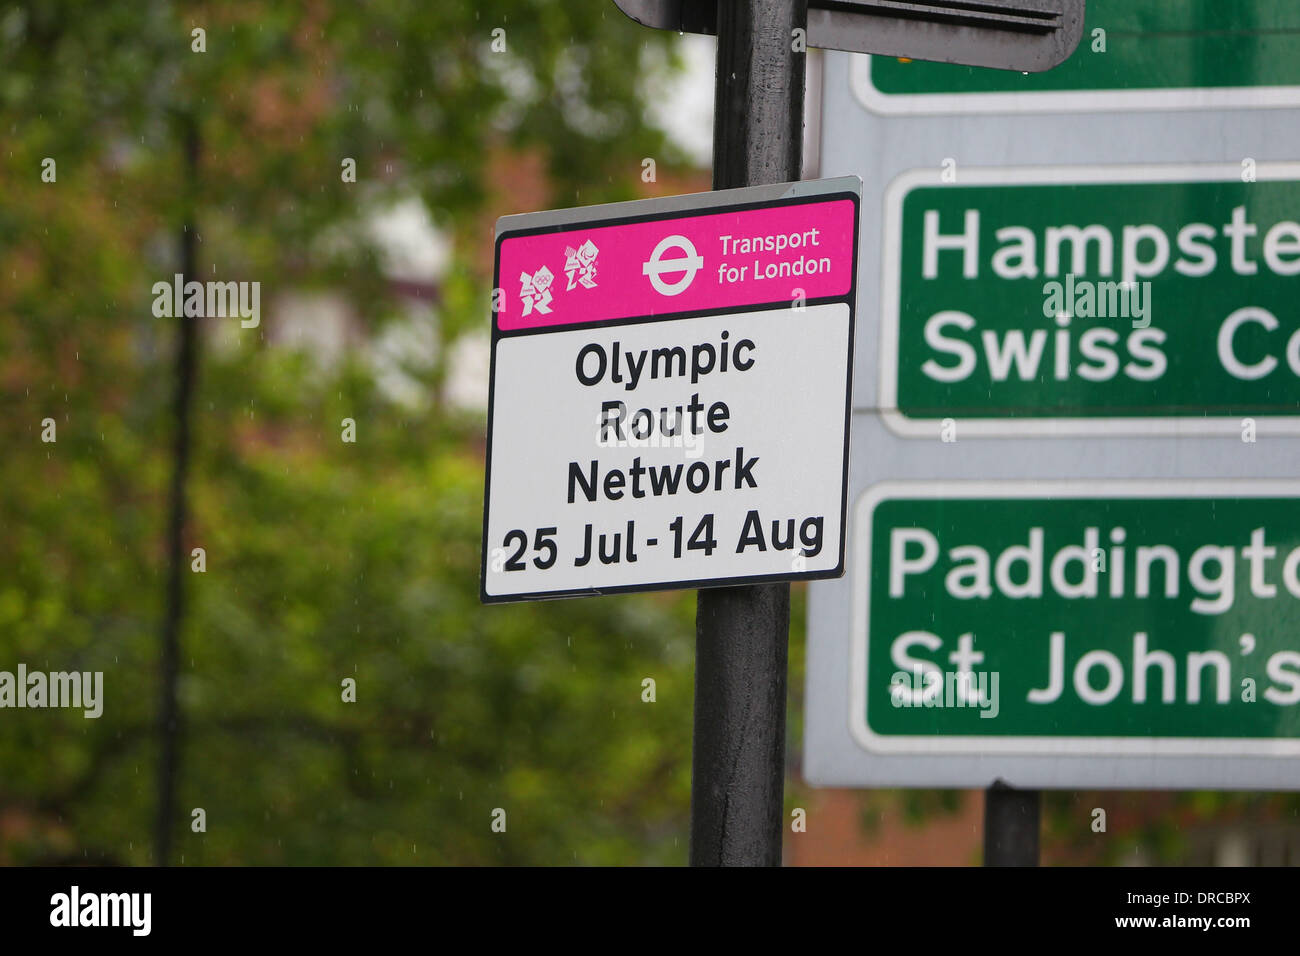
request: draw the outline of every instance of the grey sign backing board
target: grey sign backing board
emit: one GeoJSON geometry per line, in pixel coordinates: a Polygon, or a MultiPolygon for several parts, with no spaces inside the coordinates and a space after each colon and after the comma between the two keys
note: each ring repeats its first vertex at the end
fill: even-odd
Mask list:
{"type": "Polygon", "coordinates": [[[859,181],[847,177],[508,217],[498,222],[481,597],[486,602],[831,577],[843,572],[848,423],[853,350],[859,181]]]}
{"type": "MultiPolygon", "coordinates": [[[[825,55],[820,172],[863,178],[862,269],[850,477],[849,545],[843,579],[810,583],[803,773],[816,786],[987,787],[997,780],[1022,788],[1300,790],[1300,442],[1291,426],[1300,407],[1300,380],[1286,358],[1297,327],[1288,271],[1294,256],[1265,258],[1266,238],[1275,227],[1274,254],[1300,215],[1294,162],[1300,155],[1300,112],[1262,99],[1260,109],[1160,109],[1038,114],[884,116],[864,107],[852,90],[853,55],[825,55]],[[1162,333],[1168,376],[1127,375],[1118,355],[1118,375],[1078,381],[1079,341],[1093,318],[1043,312],[1051,281],[1121,279],[1125,225],[1170,236],[1167,274],[1154,276],[1150,315],[1108,318],[1116,340],[1162,333]],[[1022,380],[1013,359],[1007,376],[944,383],[919,371],[930,358],[950,372],[958,365],[963,322],[943,328],[938,352],[926,353],[925,325],[943,312],[962,312],[977,322],[967,342],[986,372],[986,330],[1005,359],[1005,329],[1020,328],[1030,349],[1040,328],[1045,364],[1022,380]],[[1045,276],[1046,227],[1111,227],[1116,271],[1101,277],[1095,239],[1081,268],[1045,276]],[[1037,276],[1009,281],[996,271],[997,232],[1038,239],[1037,276]],[[968,210],[982,231],[970,278],[956,243],[943,246],[925,278],[925,216],[934,212],[932,237],[964,237],[968,210]],[[1180,270],[1178,235],[1208,237],[1218,264],[1201,275],[1189,260],[1180,270]],[[934,669],[961,680],[923,706],[934,669]],[[1058,331],[1073,332],[1069,362],[1054,360],[1058,331]]],[[[1061,245],[1058,265],[1070,266],[1074,250],[1061,245]]],[[[1160,242],[1142,239],[1144,260],[1160,242]]]]}
{"type": "MultiPolygon", "coordinates": [[[[1085,0],[866,0],[810,0],[808,14],[808,45],[813,47],[1028,72],[1046,71],[1067,59],[1079,43],[1083,31],[1085,0]]],[[[692,0],[613,0],[631,19],[650,27],[716,35],[716,4],[692,0]]]]}
{"type": "MultiPolygon", "coordinates": [[[[1293,438],[1248,445],[1225,438],[1150,439],[920,440],[899,438],[872,412],[854,414],[849,548],[844,579],[809,584],[804,778],[821,786],[985,787],[1000,779],[1015,787],[1300,789],[1298,705],[1300,650],[1293,624],[1300,599],[1286,584],[1286,561],[1300,544],[1299,455],[1293,438]],[[894,676],[934,664],[947,676],[961,669],[963,648],[974,685],[962,707],[960,685],[942,690],[936,708],[892,706],[894,676]],[[1219,549],[1231,549],[1233,600],[1208,598],[1221,569],[1208,558],[1219,549]],[[1263,585],[1252,591],[1250,545],[1255,528],[1263,528],[1263,585]],[[1064,598],[1057,585],[1085,587],[1097,558],[1105,558],[1094,597],[1064,598]],[[1168,575],[1154,555],[1175,556],[1168,575]],[[987,554],[987,583],[977,567],[984,560],[974,548],[987,554]],[[926,548],[926,533],[933,534],[937,552],[926,548]]],[[[903,689],[925,692],[924,675],[903,689]]]]}

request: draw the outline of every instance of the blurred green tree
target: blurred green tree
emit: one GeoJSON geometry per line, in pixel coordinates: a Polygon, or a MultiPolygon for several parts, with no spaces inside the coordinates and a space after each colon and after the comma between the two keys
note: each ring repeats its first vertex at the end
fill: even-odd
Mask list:
{"type": "MultiPolygon", "coordinates": [[[[364,329],[377,332],[397,311],[367,219],[384,204],[415,195],[453,243],[453,265],[436,324],[443,339],[424,384],[435,397],[454,336],[487,326],[489,281],[475,266],[492,234],[483,214],[495,152],[532,150],[544,159],[555,206],[636,197],[642,156],[681,161],[644,117],[644,71],[671,58],[671,38],[635,26],[604,0],[452,2],[125,4],[48,0],[0,4],[0,394],[4,479],[0,484],[0,667],[104,670],[106,705],[98,721],[70,711],[4,711],[0,747],[0,862],[153,862],[159,664],[177,319],[154,318],[151,287],[181,269],[181,231],[193,223],[196,274],[261,283],[264,311],[279,293],[316,288],[346,297],[364,329]],[[184,130],[193,129],[197,161],[186,164],[184,130]],[[57,442],[41,441],[44,419],[55,419],[57,442]]],[[[483,421],[432,401],[415,410],[384,399],[361,354],[326,372],[299,353],[267,346],[267,329],[209,317],[193,405],[195,442],[183,549],[204,548],[207,571],[187,574],[177,690],[183,716],[173,860],[192,864],[681,862],[689,788],[692,600],[674,594],[482,608],[477,603],[483,421]],[[340,442],[341,419],[357,421],[357,442],[340,442]],[[656,704],[640,701],[645,676],[658,681],[656,704]],[[205,810],[206,833],[191,830],[191,809],[205,810]],[[506,833],[490,829],[495,808],[506,810],[506,833]],[[343,701],[343,680],[356,680],[355,702],[343,701]]]]}

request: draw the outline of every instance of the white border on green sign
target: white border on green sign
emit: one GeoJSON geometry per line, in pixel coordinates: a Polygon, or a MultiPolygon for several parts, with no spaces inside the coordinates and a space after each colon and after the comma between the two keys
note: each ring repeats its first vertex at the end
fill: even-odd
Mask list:
{"type": "Polygon", "coordinates": [[[851,678],[849,728],[854,740],[869,753],[892,755],[962,754],[1036,756],[1046,754],[1068,754],[1074,756],[1123,756],[1163,755],[1292,757],[1300,754],[1300,740],[1257,738],[1085,737],[876,735],[866,722],[872,524],[875,506],[886,499],[1046,499],[1066,497],[1176,499],[1222,497],[1300,497],[1300,481],[1259,479],[1217,480],[1100,480],[983,481],[975,480],[885,481],[868,487],[855,503],[852,562],[849,574],[851,595],[851,678]]]}
{"type": "MultiPolygon", "coordinates": [[[[1240,181],[1241,165],[1230,164],[1165,165],[996,167],[961,168],[957,183],[944,183],[941,169],[914,169],[903,172],[889,184],[884,198],[879,365],[879,411],[889,430],[905,438],[937,438],[944,418],[911,418],[898,411],[896,370],[899,357],[901,221],[903,200],[912,189],[924,186],[950,189],[986,185],[1058,185],[1240,181]]],[[[1172,416],[1148,417],[969,418],[956,416],[962,434],[983,437],[1174,436],[1221,436],[1240,435],[1242,416],[1172,416]]],[[[1256,417],[1258,435],[1300,435],[1300,416],[1260,416],[1256,417]]],[[[1259,162],[1256,168],[1257,181],[1300,180],[1300,163],[1259,162]]]]}
{"type": "Polygon", "coordinates": [[[880,91],[871,81],[869,54],[853,57],[850,73],[850,86],[856,99],[867,109],[880,115],[921,115],[966,114],[1093,112],[1180,110],[1248,108],[1284,108],[1300,106],[1300,86],[1262,86],[1113,90],[1038,91],[1031,92],[890,94],[880,91]]]}

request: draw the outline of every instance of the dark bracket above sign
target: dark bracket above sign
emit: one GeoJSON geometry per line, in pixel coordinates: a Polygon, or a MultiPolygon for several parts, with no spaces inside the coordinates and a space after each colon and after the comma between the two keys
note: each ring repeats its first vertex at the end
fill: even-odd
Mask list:
{"type": "MultiPolygon", "coordinates": [[[[1059,65],[1073,53],[1083,35],[1085,0],[864,0],[809,0],[807,43],[812,47],[1037,73],[1059,65]]],[[[629,18],[652,28],[716,35],[716,0],[613,0],[629,18]]]]}

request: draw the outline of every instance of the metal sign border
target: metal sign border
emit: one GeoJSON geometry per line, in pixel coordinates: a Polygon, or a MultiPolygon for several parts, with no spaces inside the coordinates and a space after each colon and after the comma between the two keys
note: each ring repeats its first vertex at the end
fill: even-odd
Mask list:
{"type": "Polygon", "coordinates": [[[880,116],[922,116],[983,114],[1094,113],[1252,108],[1265,109],[1293,108],[1300,106],[1300,85],[1239,87],[1165,88],[977,93],[885,93],[876,88],[870,77],[871,53],[855,57],[850,69],[850,89],[861,106],[880,116]]]}
{"type": "Polygon", "coordinates": [[[849,729],[857,745],[872,754],[923,757],[946,754],[1034,757],[1053,754],[1107,758],[1118,756],[1289,757],[1300,755],[1300,738],[1057,737],[977,735],[967,737],[879,735],[871,730],[866,721],[872,524],[875,506],[882,501],[912,498],[941,498],[963,500],[1080,498],[1147,498],[1165,500],[1222,497],[1275,497],[1300,498],[1300,480],[1254,479],[1088,479],[996,481],[975,479],[944,479],[923,481],[883,480],[864,489],[854,506],[854,570],[852,575],[851,642],[851,676],[849,729]],[[857,586],[859,577],[865,575],[865,586],[857,586]]]}
{"type": "MultiPolygon", "coordinates": [[[[885,189],[882,243],[881,305],[878,362],[878,398],[881,417],[891,432],[903,438],[935,438],[939,433],[943,418],[912,418],[898,410],[897,395],[898,332],[900,324],[901,281],[900,272],[902,203],[909,192],[920,185],[949,189],[993,185],[1050,185],[1205,182],[1240,181],[1241,167],[1237,164],[1200,164],[992,167],[962,168],[959,183],[942,183],[940,169],[914,169],[901,172],[885,189]]],[[[1153,417],[968,418],[953,414],[963,434],[980,437],[1239,436],[1242,417],[1255,417],[1258,434],[1269,436],[1300,436],[1300,416],[1214,416],[1176,415],[1153,417]]],[[[1300,163],[1259,162],[1255,174],[1259,181],[1300,181],[1300,163]]]]}

